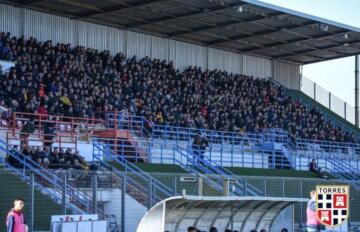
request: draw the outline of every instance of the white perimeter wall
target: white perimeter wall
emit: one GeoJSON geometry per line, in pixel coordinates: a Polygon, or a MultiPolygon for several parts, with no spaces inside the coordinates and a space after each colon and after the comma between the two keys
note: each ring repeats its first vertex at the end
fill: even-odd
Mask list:
{"type": "Polygon", "coordinates": [[[44,41],[51,40],[56,43],[69,43],[74,46],[79,45],[87,47],[95,48],[99,50],[109,50],[113,55],[121,51],[129,57],[133,56],[142,57],[148,56],[152,58],[156,58],[170,60],[174,61],[176,67],[180,69],[190,65],[197,65],[204,69],[209,68],[210,70],[217,69],[235,73],[242,73],[250,76],[259,77],[272,77],[282,83],[287,87],[300,90],[299,65],[281,62],[277,62],[267,59],[234,53],[211,48],[177,41],[173,40],[119,29],[62,17],[43,13],[31,10],[0,4],[0,31],[10,32],[15,36],[19,36],[23,35],[27,38],[31,36],[35,37],[40,41],[44,41]]]}

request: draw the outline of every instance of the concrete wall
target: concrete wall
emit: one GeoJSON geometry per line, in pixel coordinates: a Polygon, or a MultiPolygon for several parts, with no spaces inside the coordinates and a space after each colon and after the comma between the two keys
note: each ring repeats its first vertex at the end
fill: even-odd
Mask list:
{"type": "MultiPolygon", "coordinates": [[[[145,214],[147,212],[147,208],[138,202],[133,198],[127,194],[125,196],[125,232],[131,232],[136,231],[137,226],[141,219],[145,214]]],[[[103,201],[105,202],[104,206],[105,214],[115,215],[117,220],[118,225],[120,226],[121,220],[121,209],[122,205],[121,198],[121,189],[106,189],[108,190],[103,190],[98,193],[98,201],[103,201]]]]}

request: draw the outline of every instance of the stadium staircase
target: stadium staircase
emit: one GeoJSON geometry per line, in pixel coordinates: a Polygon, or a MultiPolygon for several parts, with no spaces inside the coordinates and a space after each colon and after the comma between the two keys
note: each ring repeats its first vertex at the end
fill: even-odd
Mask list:
{"type": "Polygon", "coordinates": [[[163,199],[176,195],[178,194],[172,189],[141,169],[121,155],[119,155],[111,148],[112,144],[108,143],[115,141],[102,138],[93,138],[93,157],[95,161],[99,162],[100,166],[113,172],[117,181],[123,183],[118,185],[123,191],[125,187],[125,192],[135,199],[143,205],[149,208],[163,199]]]}
{"type": "Polygon", "coordinates": [[[353,165],[351,160],[341,159],[329,159],[325,162],[327,162],[326,166],[325,171],[329,172],[332,175],[336,177],[341,180],[350,181],[352,187],[359,192],[360,192],[360,175],[357,171],[353,165]]]}
{"type": "MultiPolygon", "coordinates": [[[[255,196],[263,194],[260,190],[248,184],[241,178],[222,166],[210,160],[206,157],[201,158],[194,155],[190,147],[184,148],[176,144],[168,145],[163,141],[159,141],[154,145],[141,147],[141,144],[146,143],[145,141],[137,140],[138,147],[133,147],[130,145],[125,145],[125,142],[121,140],[116,140],[118,144],[122,144],[120,148],[115,149],[107,144],[114,144],[112,140],[94,139],[94,158],[99,161],[108,168],[111,168],[110,164],[120,167],[120,170],[129,171],[134,175],[141,179],[143,183],[137,183],[133,189],[139,188],[140,191],[145,193],[144,184],[149,179],[153,178],[147,173],[138,168],[132,161],[136,160],[138,156],[137,154],[132,154],[130,147],[132,147],[134,153],[139,149],[149,157],[148,160],[155,159],[156,153],[155,149],[152,149],[153,146],[166,146],[173,154],[172,159],[164,158],[161,160],[179,166],[195,177],[201,177],[203,180],[205,185],[210,187],[218,193],[218,195],[222,195],[224,188],[224,181],[228,179],[233,191],[229,194],[238,196],[251,195],[255,196]]],[[[161,184],[161,180],[156,180],[155,183],[159,185],[162,195],[160,198],[154,199],[156,202],[166,197],[169,197],[178,194],[168,186],[161,184]]],[[[119,176],[123,175],[117,169],[115,172],[119,176]]],[[[131,183],[135,182],[132,177],[129,182],[131,183]]],[[[142,202],[140,198],[138,202],[142,202]]]]}
{"type": "Polygon", "coordinates": [[[45,168],[20,152],[13,149],[9,149],[6,143],[0,140],[0,150],[10,158],[16,162],[16,165],[12,164],[3,160],[3,165],[6,170],[9,170],[14,173],[24,181],[24,182],[29,184],[33,174],[34,176],[34,183],[37,190],[49,197],[55,202],[60,205],[65,203],[66,206],[71,212],[81,214],[92,213],[98,213],[100,217],[103,216],[102,202],[98,203],[96,212],[94,203],[92,196],[86,191],[72,186],[60,172],[55,172],[45,168]]]}
{"type": "Polygon", "coordinates": [[[269,158],[269,162],[273,169],[296,169],[296,158],[294,150],[295,145],[290,141],[288,133],[280,129],[268,129],[265,133],[265,139],[259,143],[261,149],[270,153],[269,158]]]}
{"type": "Polygon", "coordinates": [[[197,176],[202,177],[204,181],[218,192],[222,192],[224,189],[224,180],[230,181],[228,182],[233,187],[232,191],[228,191],[231,195],[244,196],[258,196],[263,194],[260,190],[253,186],[248,184],[241,178],[222,166],[206,157],[207,156],[201,157],[195,155],[189,146],[185,148],[175,144],[174,150],[177,152],[175,153],[180,155],[180,159],[174,158],[174,163],[180,166],[189,172],[197,176]]]}
{"type": "MultiPolygon", "coordinates": [[[[127,139],[110,139],[105,143],[111,144],[110,148],[112,153],[119,157],[128,161],[134,161],[136,162],[144,160],[151,162],[151,159],[154,159],[154,152],[153,147],[167,147],[173,154],[172,159],[164,158],[159,162],[163,163],[163,161],[180,166],[185,170],[197,177],[201,177],[205,183],[219,193],[222,193],[224,189],[224,180],[227,180],[231,182],[232,190],[231,194],[240,196],[247,195],[262,195],[261,191],[253,186],[249,185],[242,179],[218,163],[205,156],[201,158],[195,155],[189,145],[181,145],[178,143],[167,143],[167,139],[158,139],[149,141],[147,137],[149,134],[154,136],[150,130],[146,129],[146,125],[151,123],[142,117],[132,118],[135,120],[128,120],[122,115],[115,114],[113,115],[108,115],[107,126],[114,127],[117,129],[123,130],[127,129],[131,134],[127,139]],[[135,141],[129,140],[130,136],[135,141]],[[144,154],[148,158],[144,159],[144,154]],[[119,143],[121,146],[117,147],[119,143]]],[[[96,141],[104,141],[104,137],[100,139],[96,141]]],[[[185,136],[189,136],[189,134],[184,133],[185,136]]]]}

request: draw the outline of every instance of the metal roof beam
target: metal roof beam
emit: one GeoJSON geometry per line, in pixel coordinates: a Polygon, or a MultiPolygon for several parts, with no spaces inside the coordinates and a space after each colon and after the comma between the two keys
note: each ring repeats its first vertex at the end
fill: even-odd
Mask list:
{"type": "Polygon", "coordinates": [[[246,4],[247,3],[241,2],[235,2],[233,3],[226,4],[223,6],[219,5],[205,9],[192,10],[184,13],[177,14],[164,16],[150,20],[152,22],[148,23],[138,23],[130,24],[125,27],[129,28],[133,28],[162,22],[175,19],[180,19],[186,17],[199,15],[203,14],[207,14],[213,12],[219,11],[234,7],[239,6],[246,4]]]}
{"type": "Polygon", "coordinates": [[[254,33],[251,35],[240,35],[229,37],[229,40],[218,40],[207,43],[209,45],[213,45],[231,41],[246,39],[248,39],[257,36],[263,36],[271,33],[278,32],[278,30],[286,28],[287,30],[291,29],[295,29],[301,27],[308,26],[316,23],[312,22],[307,22],[309,23],[305,23],[300,26],[298,25],[294,25],[287,27],[280,27],[276,29],[270,29],[264,30],[260,32],[254,33]]]}
{"type": "MultiPolygon", "coordinates": [[[[285,41],[277,42],[269,44],[264,46],[264,48],[271,48],[282,45],[286,45],[294,43],[300,43],[305,42],[316,39],[324,39],[330,37],[348,32],[348,30],[343,30],[341,31],[336,33],[330,34],[313,36],[310,38],[301,38],[297,39],[289,40],[284,43],[285,41]]],[[[243,52],[250,52],[258,50],[258,48],[251,48],[247,49],[244,49],[243,52]]],[[[333,43],[337,43],[337,46],[339,46],[339,43],[335,42],[333,43]]]]}
{"type": "MultiPolygon", "coordinates": [[[[349,53],[342,55],[332,57],[328,58],[324,58],[324,61],[336,59],[341,58],[347,57],[355,55],[359,55],[360,54],[360,50],[357,52],[349,53]]],[[[318,62],[318,60],[311,60],[313,61],[301,62],[301,63],[305,65],[308,64],[310,64],[318,62]]],[[[290,60],[294,62],[299,62],[297,59],[297,61],[294,59],[287,59],[290,60]]]]}
{"type": "MultiPolygon", "coordinates": [[[[245,19],[241,19],[231,20],[223,23],[219,23],[212,26],[203,26],[193,29],[193,32],[190,33],[198,33],[203,31],[225,27],[242,24],[245,23],[251,23],[256,21],[263,20],[270,17],[275,17],[285,14],[281,12],[276,12],[265,16],[260,15],[245,19]]],[[[173,34],[169,34],[167,35],[171,37],[182,36],[188,33],[175,33],[173,34]]]]}
{"type": "Polygon", "coordinates": [[[29,1],[25,0],[18,0],[14,1],[6,1],[9,2],[11,4],[13,4],[19,6],[25,6],[30,5],[36,3],[42,2],[44,1],[48,1],[46,0],[33,0],[29,1]]]}
{"type": "MultiPolygon", "coordinates": [[[[284,53],[296,55],[296,52],[291,51],[284,49],[277,49],[276,51],[284,52],[284,53]]],[[[324,59],[323,57],[307,54],[302,55],[305,56],[306,56],[322,60],[324,59]]],[[[237,48],[232,46],[228,46],[228,47],[232,47],[231,48],[236,50],[237,52],[241,52],[241,49],[237,49],[237,48]]],[[[263,45],[255,44],[254,45],[254,46],[263,47],[263,45]]],[[[254,44],[252,43],[244,43],[243,41],[239,41],[240,43],[249,44],[254,44]]],[[[252,53],[247,53],[252,55],[254,54],[252,53]]],[[[260,54],[255,54],[258,55],[260,54]]],[[[274,48],[273,50],[275,50],[274,48]]]]}
{"type": "MultiPolygon", "coordinates": [[[[140,8],[144,10],[144,11],[151,12],[157,14],[161,14],[161,15],[175,18],[176,16],[176,15],[161,11],[162,10],[157,10],[151,7],[144,6],[144,7],[140,8]]],[[[190,23],[194,23],[194,22],[198,24],[209,25],[214,25],[216,24],[202,21],[189,18],[185,18],[182,20],[187,21],[190,23]]],[[[199,9],[197,8],[192,7],[191,10],[199,11],[199,9]]],[[[179,5],[184,5],[177,2],[175,2],[179,5]]],[[[165,24],[160,24],[163,25],[165,24]]],[[[147,21],[149,21],[148,19],[147,21]]]]}
{"type": "Polygon", "coordinates": [[[48,0],[39,0],[25,1],[24,0],[21,2],[24,2],[24,5],[28,5],[40,2],[46,1],[48,0]]]}
{"type": "MultiPolygon", "coordinates": [[[[343,45],[327,45],[329,46],[315,48],[313,49],[309,49],[298,52],[296,52],[296,55],[306,54],[307,53],[315,51],[321,51],[333,48],[338,48],[336,47],[345,46],[343,45]]],[[[284,55],[275,56],[275,58],[282,58],[290,56],[292,56],[295,54],[282,54],[284,55]]],[[[349,42],[348,42],[345,44],[352,45],[350,44],[360,43],[360,40],[354,40],[349,42]]]]}
{"type": "Polygon", "coordinates": [[[99,8],[93,5],[82,3],[76,1],[70,0],[53,0],[55,1],[67,4],[73,6],[87,9],[93,11],[97,12],[101,12],[103,11],[99,8]]]}
{"type": "Polygon", "coordinates": [[[136,1],[127,3],[119,4],[114,6],[103,8],[99,8],[99,9],[101,12],[94,10],[90,10],[79,14],[74,16],[72,19],[78,19],[90,17],[96,15],[103,14],[116,11],[132,8],[154,3],[162,1],[168,1],[166,0],[138,0],[136,1]]]}

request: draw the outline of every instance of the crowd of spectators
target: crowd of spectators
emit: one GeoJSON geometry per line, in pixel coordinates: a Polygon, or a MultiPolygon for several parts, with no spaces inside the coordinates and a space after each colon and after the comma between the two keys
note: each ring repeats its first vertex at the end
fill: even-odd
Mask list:
{"type": "Polygon", "coordinates": [[[258,132],[270,128],[282,128],[292,136],[309,139],[345,142],[355,142],[353,135],[325,120],[322,114],[314,108],[311,109],[287,96],[282,88],[273,84],[269,79],[257,78],[215,70],[204,70],[195,66],[190,66],[181,72],[175,69],[173,63],[147,57],[140,59],[136,57],[127,58],[121,53],[111,57],[109,51],[98,52],[97,50],[80,46],[72,47],[68,44],[55,44],[51,41],[41,42],[32,37],[28,39],[12,37],[9,33],[0,33],[0,59],[15,61],[17,65],[8,72],[2,74],[0,78],[0,106],[12,111],[83,117],[99,117],[101,112],[114,111],[144,116],[154,123],[185,127],[190,127],[239,132],[258,132]]]}
{"type": "MultiPolygon", "coordinates": [[[[45,168],[52,169],[77,170],[87,170],[89,169],[88,165],[84,159],[77,150],[73,150],[70,148],[65,149],[56,147],[52,148],[47,147],[41,148],[43,147],[32,147],[26,146],[19,149],[19,147],[15,145],[12,149],[19,152],[19,151],[27,157],[41,166],[45,168]]],[[[15,167],[17,167],[21,164],[12,156],[8,156],[8,162],[15,167]]]]}

